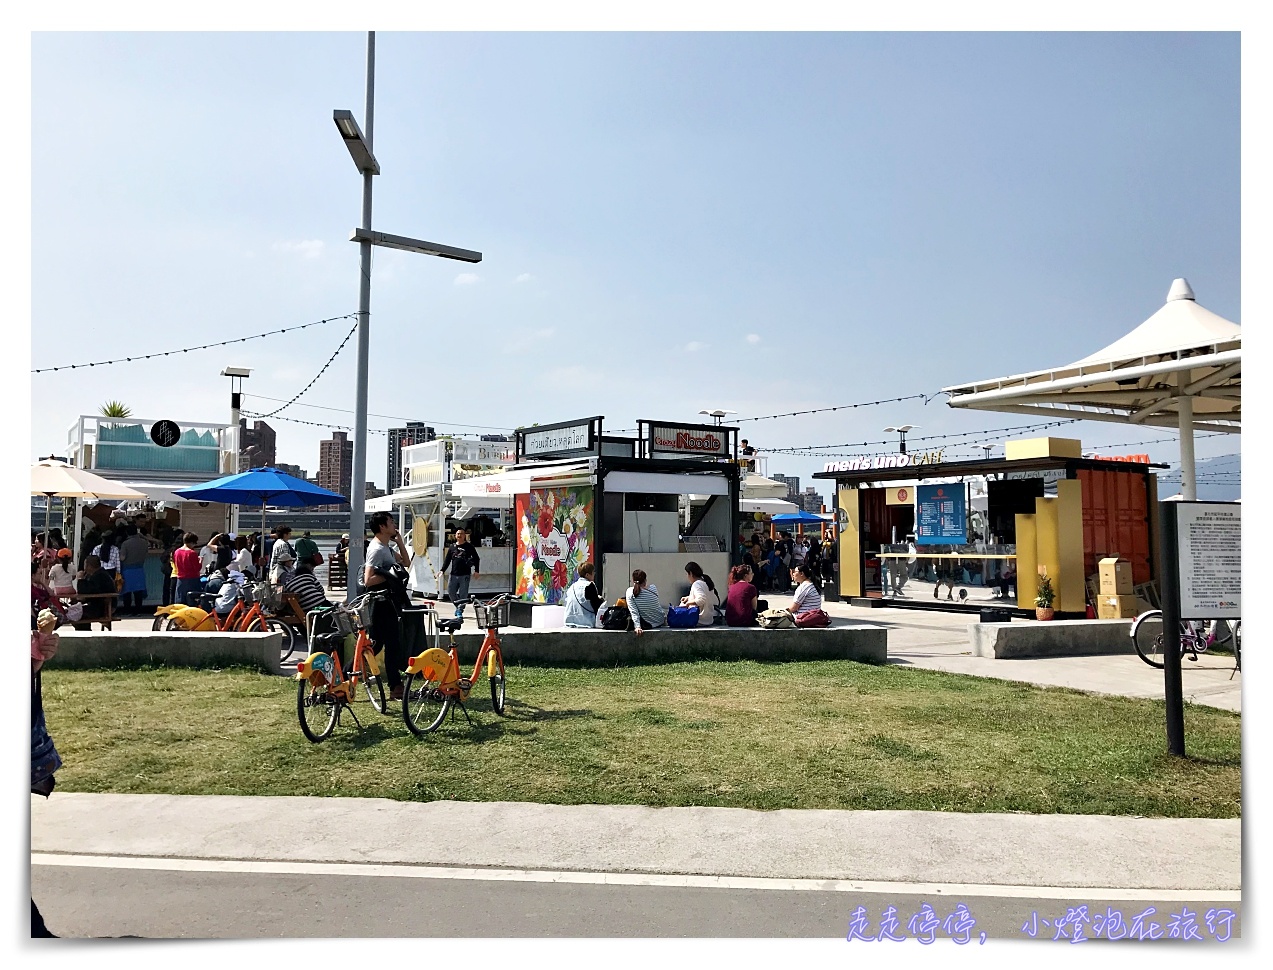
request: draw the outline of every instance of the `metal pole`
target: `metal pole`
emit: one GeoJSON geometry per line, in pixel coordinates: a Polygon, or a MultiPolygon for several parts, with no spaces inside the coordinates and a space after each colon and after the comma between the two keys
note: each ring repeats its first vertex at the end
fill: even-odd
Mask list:
{"type": "MultiPolygon", "coordinates": [[[[356,597],[364,561],[363,539],[365,535],[365,496],[364,487],[367,445],[367,417],[371,243],[369,238],[360,242],[360,280],[355,422],[350,503],[351,508],[350,537],[346,602],[352,602],[356,597]]],[[[373,151],[375,32],[369,30],[367,47],[366,120],[365,140],[369,151],[373,151]]],[[[363,198],[361,228],[370,234],[372,221],[372,171],[367,169],[363,171],[363,198]]]]}
{"type": "MultiPolygon", "coordinates": [[[[231,395],[231,441],[233,448],[233,467],[230,474],[238,474],[238,466],[241,450],[240,423],[240,408],[241,400],[239,387],[235,387],[237,378],[231,377],[232,390],[231,395]]],[[[232,504],[229,509],[229,527],[227,531],[237,536],[239,529],[239,504],[232,504]]]]}
{"type": "MultiPolygon", "coordinates": [[[[1181,491],[1183,499],[1187,501],[1197,501],[1196,488],[1192,397],[1182,393],[1178,400],[1178,408],[1180,439],[1181,491]]],[[[1179,372],[1178,383],[1182,390],[1190,381],[1190,371],[1179,372]]]]}
{"type": "Polygon", "coordinates": [[[1169,753],[1184,757],[1185,749],[1180,635],[1181,631],[1179,562],[1177,553],[1179,540],[1177,516],[1180,506],[1175,502],[1160,503],[1162,536],[1161,571],[1164,580],[1161,600],[1163,617],[1162,639],[1167,740],[1169,753]]]}

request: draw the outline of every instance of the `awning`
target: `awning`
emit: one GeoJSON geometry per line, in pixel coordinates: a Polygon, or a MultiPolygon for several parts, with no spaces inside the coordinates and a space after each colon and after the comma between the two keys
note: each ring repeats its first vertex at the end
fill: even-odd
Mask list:
{"type": "Polygon", "coordinates": [[[552,487],[590,482],[590,463],[586,461],[562,463],[544,463],[540,465],[523,465],[501,473],[463,479],[452,482],[450,493],[452,497],[487,501],[529,493],[531,487],[552,487]]]}
{"type": "Polygon", "coordinates": [[[604,477],[604,491],[611,492],[653,494],[664,494],[729,495],[728,480],[722,475],[705,475],[620,471],[612,471],[604,477]]]}
{"type": "Polygon", "coordinates": [[[161,483],[118,479],[120,483],[143,493],[148,501],[178,507],[184,502],[192,502],[191,498],[184,498],[174,493],[172,489],[198,484],[198,481],[174,481],[161,483]]]}
{"type": "Polygon", "coordinates": [[[773,515],[793,513],[798,511],[799,507],[793,503],[777,499],[742,499],[739,504],[740,511],[773,515]]]}

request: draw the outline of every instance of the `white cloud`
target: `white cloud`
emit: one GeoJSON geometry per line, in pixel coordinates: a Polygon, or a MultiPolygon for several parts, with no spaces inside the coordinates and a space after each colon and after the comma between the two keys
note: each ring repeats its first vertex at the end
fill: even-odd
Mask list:
{"type": "Polygon", "coordinates": [[[528,273],[520,273],[514,280],[515,283],[524,283],[532,281],[534,278],[532,274],[528,273]]]}
{"type": "Polygon", "coordinates": [[[477,273],[461,273],[454,278],[454,285],[458,286],[469,285],[479,282],[480,278],[477,273]]]}
{"type": "Polygon", "coordinates": [[[757,344],[761,342],[761,338],[759,334],[752,333],[747,335],[745,339],[748,343],[753,344],[757,344]]]}
{"type": "Polygon", "coordinates": [[[273,243],[272,249],[276,252],[289,253],[296,253],[307,259],[317,259],[323,254],[324,244],[322,240],[302,240],[300,241],[285,241],[273,243]]]}

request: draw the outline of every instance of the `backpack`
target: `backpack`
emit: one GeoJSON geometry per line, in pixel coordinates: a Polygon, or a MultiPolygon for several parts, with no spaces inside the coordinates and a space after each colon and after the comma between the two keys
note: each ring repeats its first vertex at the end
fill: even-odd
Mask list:
{"type": "Polygon", "coordinates": [[[668,609],[667,624],[669,628],[691,628],[697,626],[699,615],[697,606],[673,606],[668,609]]]}
{"type": "Polygon", "coordinates": [[[812,627],[830,627],[830,617],[824,610],[818,608],[805,611],[795,616],[794,621],[794,626],[807,628],[812,627]]]}
{"type": "Polygon", "coordinates": [[[759,626],[766,629],[789,629],[795,626],[794,619],[789,611],[782,609],[768,609],[758,615],[757,620],[759,626]]]}
{"type": "Polygon", "coordinates": [[[624,631],[628,629],[630,614],[626,607],[611,606],[607,608],[602,614],[601,627],[606,630],[617,631],[624,631]]]}

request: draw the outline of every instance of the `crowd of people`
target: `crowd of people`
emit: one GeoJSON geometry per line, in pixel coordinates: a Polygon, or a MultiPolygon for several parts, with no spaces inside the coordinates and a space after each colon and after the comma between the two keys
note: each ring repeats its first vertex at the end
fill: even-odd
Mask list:
{"type": "Polygon", "coordinates": [[[795,584],[794,569],[803,566],[803,574],[815,583],[833,578],[837,544],[833,538],[823,541],[816,536],[792,536],[791,532],[781,531],[776,538],[764,536],[755,531],[749,539],[740,534],[738,542],[738,555],[742,564],[750,568],[754,584],[762,592],[786,593],[792,590],[795,584]]]}

